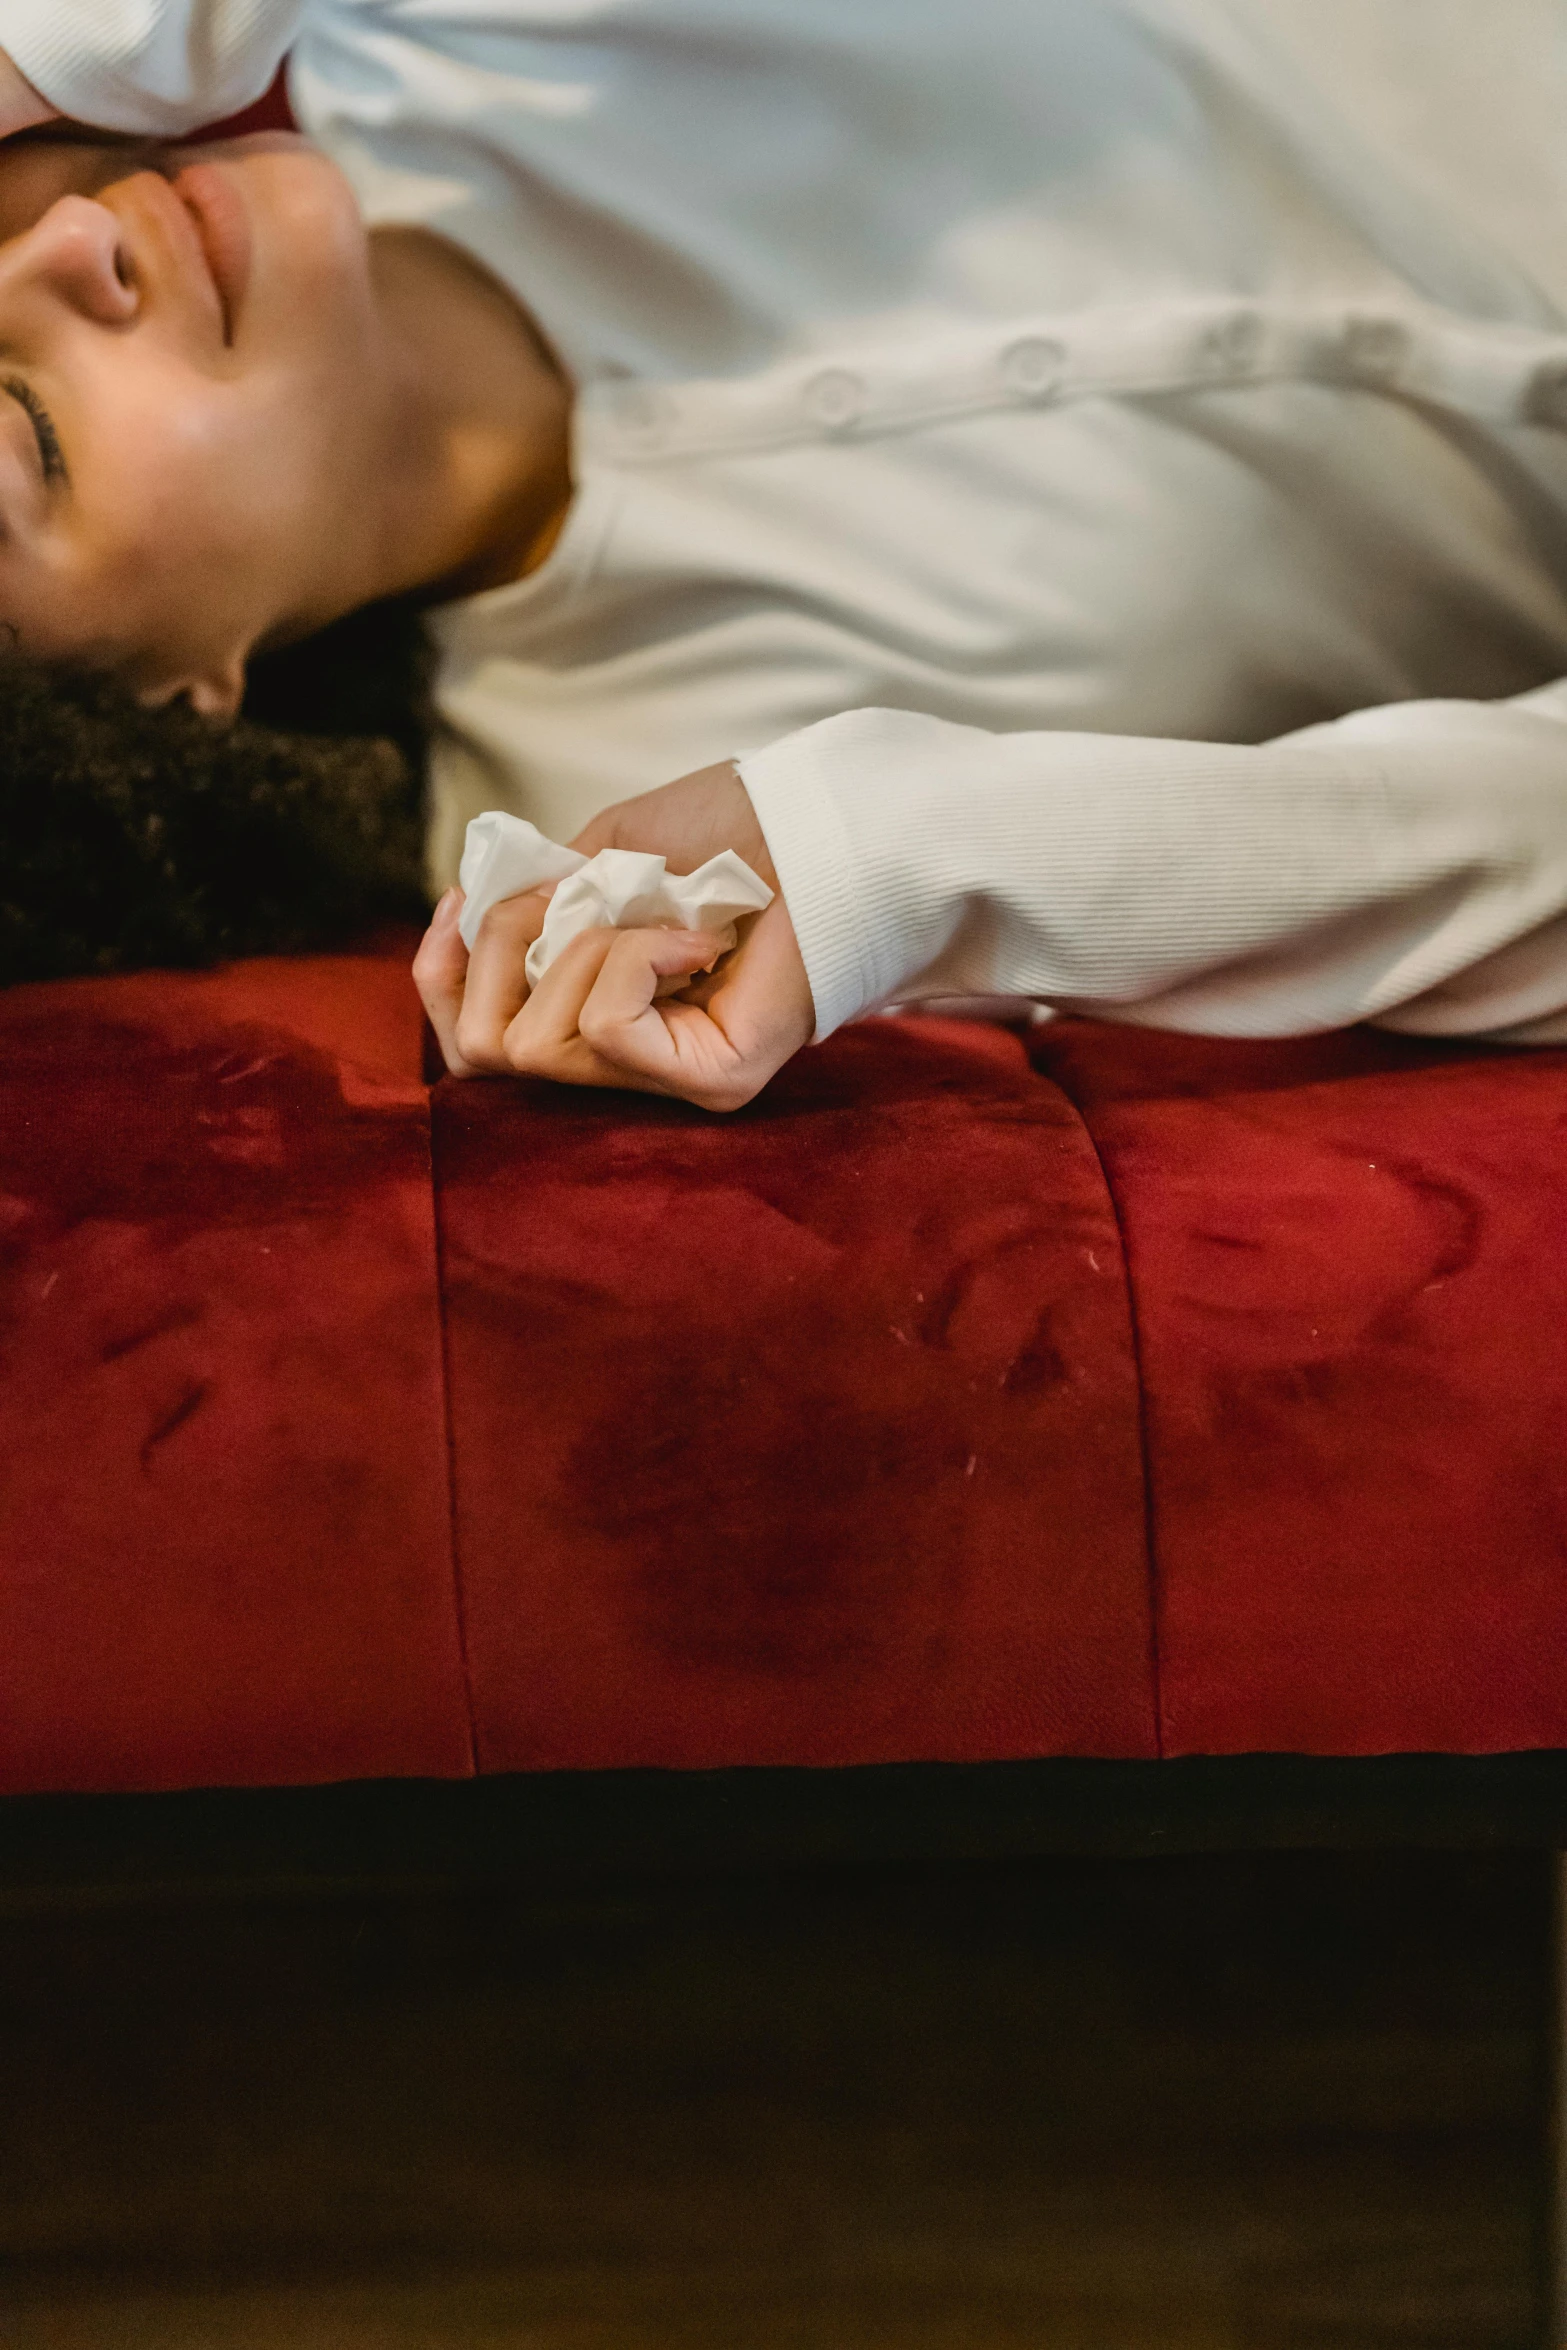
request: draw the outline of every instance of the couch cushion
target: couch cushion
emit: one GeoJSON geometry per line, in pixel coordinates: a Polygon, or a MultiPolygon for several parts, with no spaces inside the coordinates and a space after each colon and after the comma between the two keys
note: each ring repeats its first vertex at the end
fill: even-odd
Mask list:
{"type": "Polygon", "coordinates": [[[1137,1386],[1117,1232],[1098,1162],[1079,1119],[1008,1034],[983,1026],[873,1022],[801,1057],[759,1102],[729,1121],[655,1101],[534,1086],[442,1085],[434,1125],[448,1331],[459,1557],[482,1768],[642,1765],[824,1763],[1056,1754],[1151,1755],[1154,1744],[1137,1386]]]}
{"type": "Polygon", "coordinates": [[[1104,1160],[1126,1236],[1145,1384],[1163,1732],[1166,1752],[1486,1750],[1567,1745],[1567,1053],[1442,1049],[1359,1033],[1286,1045],[1214,1043],[1074,1022],[1043,1031],[1033,1057],[1081,1106],[1104,1160]]]}
{"type": "Polygon", "coordinates": [[[419,1082],[420,1027],[401,939],[385,954],[254,963],[219,972],[18,988],[0,998],[0,1787],[13,1790],[279,1783],[392,1773],[462,1773],[471,1763],[452,1580],[425,1090],[419,1082]]]}
{"type": "MultiPolygon", "coordinates": [[[[802,1059],[738,1120],[540,1087],[442,1084],[434,1105],[461,1569],[484,1768],[1274,1751],[1333,1753],[1567,1745],[1567,1053],[1454,1052],[1360,1034],[1287,1045],[1233,1045],[1061,1022],[1024,1050],[1004,1032],[928,1021],[866,1024],[802,1059]]],[[[0,1787],[102,1789],[465,1772],[473,1759],[457,1619],[421,1031],[400,938],[387,951],[13,991],[0,1002],[0,1787]]]]}

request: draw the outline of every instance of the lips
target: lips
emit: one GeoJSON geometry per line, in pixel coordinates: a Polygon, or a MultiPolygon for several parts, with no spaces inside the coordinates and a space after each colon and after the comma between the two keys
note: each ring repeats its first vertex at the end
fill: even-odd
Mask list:
{"type": "Polygon", "coordinates": [[[236,319],[248,286],[253,258],[249,213],[230,176],[218,165],[200,161],[184,168],[169,183],[191,220],[223,312],[225,339],[232,344],[236,319]]]}

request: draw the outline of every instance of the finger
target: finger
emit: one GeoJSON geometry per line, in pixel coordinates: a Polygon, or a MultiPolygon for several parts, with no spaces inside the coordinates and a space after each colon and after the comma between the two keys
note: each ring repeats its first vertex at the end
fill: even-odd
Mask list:
{"type": "Polygon", "coordinates": [[[674,996],[649,999],[649,985],[657,985],[658,967],[677,974],[687,967],[685,959],[658,953],[609,952],[579,1015],[579,1031],[600,1062],[614,1071],[614,1083],[667,1093],[710,1111],[730,1112],[747,1104],[805,1038],[809,1026],[777,1000],[766,959],[757,965],[759,977],[747,979],[755,954],[742,947],[722,957],[708,1004],[692,1001],[703,982],[674,996]]]}
{"type": "Polygon", "coordinates": [[[503,1043],[507,1027],[527,997],[526,957],[543,927],[548,902],[541,893],[531,892],[502,901],[486,911],[468,959],[462,1001],[455,1027],[456,1048],[469,1069],[486,1074],[510,1074],[503,1043]]]}
{"type": "Polygon", "coordinates": [[[633,1090],[678,1091],[680,1071],[667,1020],[654,1003],[658,984],[667,977],[685,977],[711,963],[721,951],[721,942],[710,935],[661,929],[605,930],[585,933],[566,947],[514,1018],[504,1039],[508,1062],[513,1070],[569,1083],[628,1087],[633,1090]],[[639,1045],[627,1050],[626,1037],[640,1023],[639,1045]]]}
{"type": "Polygon", "coordinates": [[[673,994],[659,995],[660,986],[672,979],[699,978],[723,957],[724,941],[709,934],[652,930],[621,933],[608,952],[578,1016],[578,1032],[600,1061],[614,1071],[616,1083],[634,1083],[696,1100],[712,1071],[708,1065],[715,1051],[723,1054],[724,1040],[702,1013],[673,994]]]}
{"type": "Polygon", "coordinates": [[[455,885],[439,901],[413,961],[412,972],[416,988],[439,1044],[447,1069],[456,1076],[474,1075],[463,1060],[457,1046],[456,1033],[463,1000],[464,983],[469,957],[458,927],[465,896],[455,885]]]}
{"type": "Polygon", "coordinates": [[[675,1043],[682,1070],[680,1092],[714,1110],[732,1110],[753,1099],[788,1060],[808,1042],[816,1022],[809,980],[786,905],[779,898],[757,918],[739,948],[721,960],[710,980],[699,980],[682,992],[681,1003],[691,1008],[684,1024],[675,1023],[675,1043]]]}
{"type": "Polygon", "coordinates": [[[737,1053],[747,1059],[759,1053],[778,1066],[808,1041],[816,1022],[810,985],[787,904],[780,896],[759,915],[747,919],[740,946],[717,966],[710,980],[696,982],[692,989],[737,1053]]]}
{"type": "Polygon", "coordinates": [[[747,1103],[803,1039],[798,1021],[788,1035],[776,1016],[750,1021],[759,1034],[749,1051],[741,1050],[725,1026],[694,1003],[655,993],[661,979],[683,976],[719,958],[720,940],[698,933],[631,931],[612,938],[584,995],[579,974],[572,999],[577,1043],[563,1047],[558,1034],[544,1074],[573,1072],[577,1081],[666,1094],[712,1111],[731,1111],[747,1103]]]}
{"type": "Polygon", "coordinates": [[[707,1008],[725,988],[760,918],[758,914],[743,914],[733,924],[737,937],[736,945],[723,954],[709,967],[698,970],[673,1000],[707,1008]]]}

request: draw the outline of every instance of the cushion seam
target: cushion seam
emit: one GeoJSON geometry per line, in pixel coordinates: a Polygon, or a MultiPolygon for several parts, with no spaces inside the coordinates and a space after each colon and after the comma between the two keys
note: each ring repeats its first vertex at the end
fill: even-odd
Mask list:
{"type": "Polygon", "coordinates": [[[469,1772],[474,1778],[480,1775],[476,1710],[471,1667],[458,1525],[456,1448],[453,1409],[446,1268],[447,1264],[441,1189],[437,1172],[436,1123],[437,1089],[429,1089],[427,1130],[434,1242],[444,1459],[446,1467],[449,1539],[454,1613],[467,1733],[469,1772]]]}
{"type": "Polygon", "coordinates": [[[1070,1107],[1095,1158],[1114,1225],[1121,1262],[1136,1385],[1138,1449],[1141,1472],[1148,1607],[1149,1662],[1156,1758],[1166,1760],[1166,1746],[1159,1572],[1154,1488],[1150,1450],[1148,1401],[1138,1297],[1132,1275],[1127,1233],[1116,1189],[1100,1145],[1083,1108],[1060,1077],[1035,1069],[1035,1076],[1054,1087],[1070,1107]]]}

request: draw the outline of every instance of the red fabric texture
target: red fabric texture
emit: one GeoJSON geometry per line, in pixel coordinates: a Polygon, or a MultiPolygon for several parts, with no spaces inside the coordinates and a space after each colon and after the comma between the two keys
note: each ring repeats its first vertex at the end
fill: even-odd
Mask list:
{"type": "Polygon", "coordinates": [[[395,955],[260,963],[218,973],[18,988],[0,997],[0,1782],[8,1791],[298,1782],[390,1773],[457,1774],[471,1766],[451,1560],[426,1096],[418,1078],[420,1037],[402,943],[395,955]]]}
{"type": "Polygon", "coordinates": [[[802,1059],[750,1110],[722,1122],[675,1104],[549,1088],[443,1084],[434,1102],[459,1548],[481,1768],[834,1763],[1043,1754],[1151,1755],[1154,1732],[1136,1380],[1118,1238],[1093,1148],[1061,1095],[1033,1079],[1016,1039],[984,1027],[873,1023],[802,1059]]]}
{"type": "Polygon", "coordinates": [[[1144,1382],[1164,1749],[1167,1753],[1473,1751],[1567,1745],[1567,1052],[1434,1048],[1361,1033],[1291,1044],[1218,1043],[1072,1023],[1042,1032],[1035,1062],[1081,1105],[1105,1164],[1128,1249],[1144,1382]]]}
{"type": "Polygon", "coordinates": [[[869,1022],[806,1054],[738,1119],[542,1086],[420,1084],[421,1032],[402,937],[377,952],[15,990],[0,1001],[0,1778],[7,1790],[281,1783],[484,1770],[1290,1750],[1323,1753],[1567,1746],[1567,1054],[1431,1049],[1361,1034],[1288,1045],[1221,1044],[1066,1022],[1034,1038],[936,1021],[869,1022]]]}

